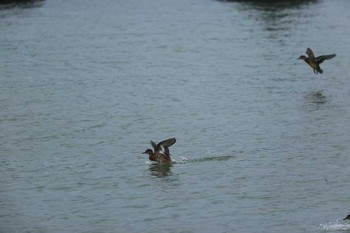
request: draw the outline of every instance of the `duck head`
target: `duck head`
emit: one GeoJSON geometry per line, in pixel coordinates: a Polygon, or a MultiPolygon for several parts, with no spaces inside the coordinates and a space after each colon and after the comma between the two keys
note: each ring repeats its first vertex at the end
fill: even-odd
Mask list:
{"type": "Polygon", "coordinates": [[[149,154],[147,155],[151,156],[153,155],[153,151],[151,149],[147,149],[146,151],[141,154],[149,154]]]}

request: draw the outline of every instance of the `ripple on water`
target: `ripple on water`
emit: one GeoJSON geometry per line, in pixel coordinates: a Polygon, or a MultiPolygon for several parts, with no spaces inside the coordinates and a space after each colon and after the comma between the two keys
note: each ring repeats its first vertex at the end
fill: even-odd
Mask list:
{"type": "Polygon", "coordinates": [[[314,91],[308,94],[307,94],[305,98],[311,103],[317,103],[319,104],[327,102],[329,98],[330,97],[326,95],[323,90],[319,90],[321,91],[314,91]]]}

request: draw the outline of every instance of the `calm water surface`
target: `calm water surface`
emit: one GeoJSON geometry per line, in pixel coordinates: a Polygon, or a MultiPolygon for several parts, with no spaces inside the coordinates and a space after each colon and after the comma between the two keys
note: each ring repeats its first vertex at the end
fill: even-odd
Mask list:
{"type": "Polygon", "coordinates": [[[0,233],[37,232],[153,232],[260,232],[350,232],[350,223],[340,220],[350,213],[349,179],[350,149],[350,55],[350,0],[286,1],[275,4],[250,1],[232,1],[194,0],[84,1],[46,0],[19,5],[1,6],[0,11],[0,227],[0,233]],[[151,164],[141,152],[150,147],[149,139],[158,141],[175,136],[178,141],[171,149],[175,163],[169,166],[151,164]],[[316,55],[336,53],[337,57],[322,64],[324,74],[316,76],[303,61],[295,59],[305,52],[310,46],[316,55]]]}

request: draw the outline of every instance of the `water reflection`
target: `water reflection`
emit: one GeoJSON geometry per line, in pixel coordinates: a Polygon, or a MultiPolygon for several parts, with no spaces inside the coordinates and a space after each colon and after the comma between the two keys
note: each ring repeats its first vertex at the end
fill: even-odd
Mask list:
{"type": "Polygon", "coordinates": [[[14,8],[27,8],[38,7],[42,6],[42,5],[45,0],[0,0],[0,10],[14,8]]]}
{"type": "Polygon", "coordinates": [[[305,96],[306,102],[306,107],[309,111],[313,111],[318,110],[320,109],[321,105],[325,104],[328,101],[328,97],[324,94],[323,93],[322,89],[321,91],[318,91],[312,92],[305,96]]]}
{"type": "Polygon", "coordinates": [[[321,104],[326,102],[327,100],[327,96],[323,94],[323,91],[322,90],[320,91],[311,92],[311,93],[307,95],[307,99],[311,100],[310,101],[310,102],[315,103],[321,104]]]}
{"type": "Polygon", "coordinates": [[[298,6],[317,2],[319,0],[219,0],[217,1],[224,2],[237,2],[242,4],[246,4],[258,9],[267,9],[272,8],[274,9],[279,8],[283,8],[298,7],[298,6]]]}
{"type": "Polygon", "coordinates": [[[254,19],[257,23],[263,27],[263,30],[270,32],[269,37],[274,38],[279,38],[283,36],[287,37],[290,27],[294,25],[302,17],[308,17],[308,15],[301,15],[303,11],[294,10],[312,4],[317,3],[317,0],[283,0],[279,1],[273,0],[267,0],[263,1],[255,0],[217,0],[223,2],[238,3],[234,6],[237,7],[242,11],[247,12],[247,17],[254,19]],[[285,34],[276,34],[282,30],[285,34]]]}
{"type": "Polygon", "coordinates": [[[165,177],[171,175],[171,167],[174,166],[170,163],[160,163],[158,164],[151,164],[149,168],[150,171],[153,176],[160,177],[165,177]]]}

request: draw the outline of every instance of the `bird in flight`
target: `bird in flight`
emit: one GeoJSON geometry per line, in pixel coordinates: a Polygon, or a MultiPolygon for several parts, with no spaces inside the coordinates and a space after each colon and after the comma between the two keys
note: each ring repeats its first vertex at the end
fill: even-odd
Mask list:
{"type": "Polygon", "coordinates": [[[313,70],[314,74],[323,73],[323,71],[320,67],[320,65],[323,61],[328,60],[335,57],[336,55],[337,54],[324,55],[320,55],[322,56],[315,57],[313,51],[309,48],[307,48],[306,55],[307,53],[308,57],[301,55],[298,59],[304,60],[313,70]]]}

